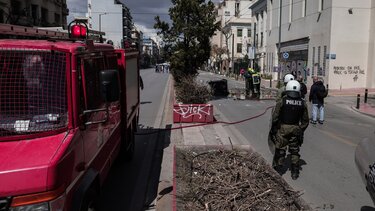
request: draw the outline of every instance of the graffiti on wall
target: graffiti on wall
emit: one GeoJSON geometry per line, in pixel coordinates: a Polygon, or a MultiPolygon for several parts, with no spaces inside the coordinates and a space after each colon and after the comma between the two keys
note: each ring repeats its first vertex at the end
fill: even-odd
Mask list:
{"type": "Polygon", "coordinates": [[[359,78],[358,74],[359,75],[364,75],[365,73],[365,71],[359,66],[334,66],[333,68],[334,72],[332,72],[336,75],[354,75],[353,77],[353,81],[356,82],[359,78]]]}
{"type": "Polygon", "coordinates": [[[183,118],[188,118],[195,115],[199,116],[199,119],[206,115],[210,115],[211,106],[210,104],[194,105],[186,105],[183,104],[179,105],[174,108],[174,112],[178,113],[183,118]]]}
{"type": "Polygon", "coordinates": [[[333,73],[337,75],[350,75],[365,74],[365,71],[358,66],[334,66],[333,68],[334,72],[333,73]]]}

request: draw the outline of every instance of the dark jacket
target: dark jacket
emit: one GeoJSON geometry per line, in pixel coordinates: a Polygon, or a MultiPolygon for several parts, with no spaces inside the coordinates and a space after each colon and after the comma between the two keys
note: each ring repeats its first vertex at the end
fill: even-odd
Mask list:
{"type": "Polygon", "coordinates": [[[309,101],[313,104],[323,105],[324,103],[324,97],[320,97],[318,96],[318,92],[323,89],[325,90],[325,87],[322,81],[317,81],[312,85],[310,90],[309,101]]]}
{"type": "Polygon", "coordinates": [[[301,82],[300,83],[301,87],[300,88],[301,98],[305,99],[305,95],[307,94],[307,87],[305,83],[301,82]]]}

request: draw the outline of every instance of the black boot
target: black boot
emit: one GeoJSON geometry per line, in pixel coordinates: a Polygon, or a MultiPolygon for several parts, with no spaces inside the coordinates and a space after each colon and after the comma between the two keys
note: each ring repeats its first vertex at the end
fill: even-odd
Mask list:
{"type": "Polygon", "coordinates": [[[276,149],[275,148],[275,152],[272,165],[275,170],[281,175],[284,173],[282,172],[285,160],[285,152],[284,150],[276,149]]]}
{"type": "Polygon", "coordinates": [[[294,181],[295,180],[299,177],[299,166],[295,164],[292,164],[291,169],[291,177],[294,181]]]}

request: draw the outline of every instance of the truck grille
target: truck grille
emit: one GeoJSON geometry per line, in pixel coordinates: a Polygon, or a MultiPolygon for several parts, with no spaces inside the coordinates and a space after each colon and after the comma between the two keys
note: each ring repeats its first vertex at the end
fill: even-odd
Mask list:
{"type": "Polygon", "coordinates": [[[7,211],[9,210],[10,202],[10,197],[6,198],[0,198],[0,211],[7,211]]]}
{"type": "Polygon", "coordinates": [[[0,141],[4,137],[19,135],[23,135],[54,130],[65,127],[67,123],[67,108],[66,65],[66,53],[54,51],[22,49],[0,49],[0,141]]]}

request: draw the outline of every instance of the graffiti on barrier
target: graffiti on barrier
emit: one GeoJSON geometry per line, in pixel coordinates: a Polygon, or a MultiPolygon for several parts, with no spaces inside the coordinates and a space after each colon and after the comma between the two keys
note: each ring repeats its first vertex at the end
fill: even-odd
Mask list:
{"type": "Polygon", "coordinates": [[[199,120],[200,119],[205,115],[210,115],[211,105],[209,104],[198,105],[194,105],[190,104],[192,105],[178,105],[174,108],[174,112],[178,113],[183,118],[188,118],[195,115],[199,116],[199,120]]]}

